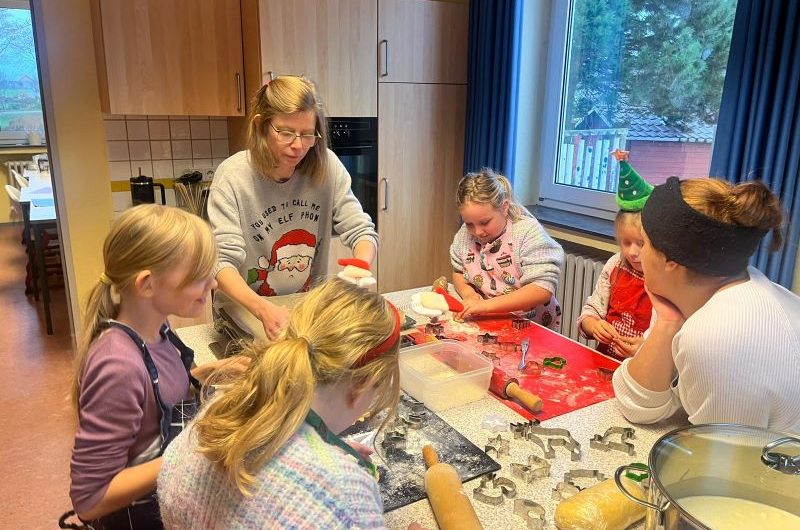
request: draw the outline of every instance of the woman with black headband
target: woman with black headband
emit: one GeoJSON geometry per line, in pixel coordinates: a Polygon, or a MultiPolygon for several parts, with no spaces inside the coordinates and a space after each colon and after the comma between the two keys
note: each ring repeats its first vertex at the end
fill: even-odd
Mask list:
{"type": "Polygon", "coordinates": [[[636,423],[654,423],[670,416],[683,406],[693,424],[729,422],[800,433],[800,297],[771,282],[747,262],[764,236],[772,230],[772,250],[780,246],[783,215],[778,199],[761,182],[748,182],[735,185],[716,179],[681,180],[672,176],[665,184],[656,187],[642,211],[644,245],[641,254],[646,286],[653,302],[655,317],[642,348],[615,372],[613,381],[618,403],[627,419],[636,423]]]}

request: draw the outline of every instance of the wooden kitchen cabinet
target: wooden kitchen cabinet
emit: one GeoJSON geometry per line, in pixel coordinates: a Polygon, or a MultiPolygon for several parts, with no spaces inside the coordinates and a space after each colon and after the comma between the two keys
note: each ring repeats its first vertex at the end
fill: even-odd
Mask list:
{"type": "Polygon", "coordinates": [[[317,83],[329,116],[356,117],[375,117],[377,112],[377,86],[375,75],[377,56],[375,37],[377,30],[377,0],[260,0],[259,9],[262,73],[305,75],[317,83]]]}
{"type": "Polygon", "coordinates": [[[240,0],[92,0],[92,15],[100,92],[103,111],[112,114],[242,116],[244,111],[244,83],[242,65],[242,38],[240,0]]]}
{"type": "Polygon", "coordinates": [[[449,246],[461,222],[456,206],[456,188],[463,171],[463,160],[467,85],[383,83],[379,87],[379,145],[381,149],[379,160],[379,232],[381,244],[378,266],[379,292],[387,292],[428,285],[440,275],[450,276],[449,246]]]}
{"type": "Polygon", "coordinates": [[[467,84],[468,3],[454,0],[378,0],[378,78],[380,82],[437,83],[467,84]]]}

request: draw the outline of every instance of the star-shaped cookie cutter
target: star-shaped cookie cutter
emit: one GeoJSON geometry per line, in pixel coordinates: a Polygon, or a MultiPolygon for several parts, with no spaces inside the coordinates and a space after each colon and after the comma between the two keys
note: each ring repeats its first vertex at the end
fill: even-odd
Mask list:
{"type": "Polygon", "coordinates": [[[496,455],[494,456],[509,455],[510,453],[510,444],[509,440],[504,439],[499,433],[496,437],[489,438],[486,446],[484,451],[488,456],[491,451],[496,455]]]}

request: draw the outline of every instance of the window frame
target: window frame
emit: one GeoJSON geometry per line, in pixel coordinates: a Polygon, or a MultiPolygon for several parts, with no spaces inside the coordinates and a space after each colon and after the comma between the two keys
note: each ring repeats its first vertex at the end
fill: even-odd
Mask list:
{"type": "Polygon", "coordinates": [[[572,23],[573,0],[555,2],[552,6],[546,65],[545,89],[542,119],[542,135],[539,162],[539,205],[585,214],[605,219],[613,219],[618,209],[613,193],[584,189],[573,186],[555,183],[555,178],[560,147],[559,143],[563,124],[562,107],[566,91],[566,79],[567,61],[572,23]]]}

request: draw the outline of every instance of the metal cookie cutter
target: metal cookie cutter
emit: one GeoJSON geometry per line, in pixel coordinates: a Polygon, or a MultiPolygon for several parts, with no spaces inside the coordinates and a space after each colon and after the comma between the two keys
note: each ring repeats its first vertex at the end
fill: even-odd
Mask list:
{"type": "Polygon", "coordinates": [[[514,515],[521,517],[525,520],[527,529],[542,530],[545,524],[545,509],[537,503],[527,499],[519,498],[514,500],[514,515]]]}
{"type": "Polygon", "coordinates": [[[512,319],[512,329],[523,329],[529,327],[531,323],[531,321],[525,318],[520,317],[516,317],[512,319]]]}
{"type": "Polygon", "coordinates": [[[405,449],[406,445],[406,433],[401,431],[393,430],[386,433],[380,445],[386,450],[391,449],[395,449],[400,450],[405,449]]]}
{"type": "Polygon", "coordinates": [[[488,504],[495,505],[502,504],[505,498],[514,498],[516,495],[516,485],[512,480],[502,477],[496,477],[494,473],[490,473],[481,477],[479,486],[473,490],[473,495],[475,499],[488,504]],[[494,492],[499,490],[499,495],[494,492]]]}
{"type": "Polygon", "coordinates": [[[600,380],[605,381],[611,381],[613,377],[614,370],[608,368],[602,367],[597,368],[598,375],[600,380]]]}
{"type": "Polygon", "coordinates": [[[581,457],[581,447],[579,442],[573,438],[568,430],[561,428],[547,428],[539,426],[531,426],[529,430],[530,435],[535,435],[551,437],[561,437],[559,438],[548,438],[547,444],[548,450],[546,453],[554,454],[554,447],[564,447],[571,452],[571,461],[578,461],[581,457]]]}
{"type": "Polygon", "coordinates": [[[510,352],[514,352],[522,346],[512,341],[499,341],[497,344],[499,349],[502,351],[510,352]]]}
{"type": "Polygon", "coordinates": [[[541,422],[537,419],[532,419],[527,422],[510,423],[510,429],[512,432],[515,439],[526,438],[527,435],[531,427],[538,426],[541,422]]]}
{"type": "Polygon", "coordinates": [[[635,454],[635,446],[627,440],[635,438],[635,429],[627,427],[610,427],[602,436],[598,434],[594,435],[590,441],[590,447],[606,452],[613,450],[622,452],[632,456],[635,454]],[[619,433],[621,441],[619,442],[608,440],[608,437],[619,433]]]}
{"type": "Polygon", "coordinates": [[[555,452],[553,448],[550,444],[546,444],[541,438],[534,434],[529,433],[525,436],[527,440],[532,442],[539,446],[542,450],[544,457],[548,459],[552,459],[555,458],[555,452]]]}
{"type": "Polygon", "coordinates": [[[433,335],[444,335],[444,325],[440,323],[430,322],[425,325],[425,333],[433,335]]]}
{"type": "Polygon", "coordinates": [[[559,482],[556,486],[552,491],[552,499],[560,501],[568,498],[576,494],[580,491],[576,486],[563,482],[559,482]]]}
{"type": "Polygon", "coordinates": [[[498,344],[498,336],[487,332],[486,333],[477,335],[476,339],[479,343],[484,344],[498,344]]]}
{"type": "Polygon", "coordinates": [[[510,444],[509,440],[503,439],[500,434],[493,438],[489,438],[484,452],[488,455],[491,451],[497,456],[506,455],[510,455],[510,444]]]}
{"type": "Polygon", "coordinates": [[[482,353],[481,354],[487,358],[493,361],[495,361],[499,359],[498,355],[495,352],[484,350],[480,352],[482,353]]]}
{"type": "Polygon", "coordinates": [[[555,369],[562,369],[567,363],[566,359],[562,357],[558,356],[552,357],[547,357],[543,359],[543,366],[548,367],[555,369]]]}
{"type": "Polygon", "coordinates": [[[514,463],[510,464],[512,475],[522,479],[526,482],[531,483],[534,479],[549,477],[551,464],[544,459],[534,455],[529,455],[528,460],[528,464],[514,463]]]}
{"type": "Polygon", "coordinates": [[[585,489],[584,488],[575,484],[575,479],[591,479],[595,480],[599,483],[605,480],[605,475],[598,470],[580,469],[575,469],[564,473],[564,482],[575,487],[579,490],[585,489]]]}

